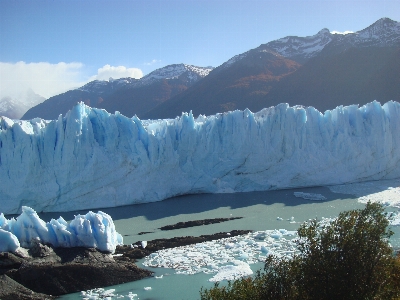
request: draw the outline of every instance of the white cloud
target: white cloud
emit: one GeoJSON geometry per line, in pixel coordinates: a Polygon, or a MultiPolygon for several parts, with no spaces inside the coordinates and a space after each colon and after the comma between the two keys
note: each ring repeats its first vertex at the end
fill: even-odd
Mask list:
{"type": "Polygon", "coordinates": [[[342,32],[336,31],[332,31],[329,33],[334,34],[339,34],[344,35],[354,33],[353,31],[346,31],[342,32]]]}
{"type": "Polygon", "coordinates": [[[84,65],[78,62],[68,63],[61,62],[56,64],[52,64],[47,62],[31,63],[21,62],[13,63],[0,62],[0,99],[6,97],[10,97],[14,99],[25,98],[20,95],[25,94],[27,90],[31,90],[35,93],[46,98],[80,87],[92,80],[107,80],[111,77],[115,79],[126,77],[140,78],[144,75],[141,70],[136,68],[127,68],[123,66],[114,67],[109,65],[106,65],[98,69],[97,75],[87,77],[84,74],[84,65]]]}
{"type": "Polygon", "coordinates": [[[98,73],[90,78],[89,81],[96,80],[107,80],[111,77],[114,79],[129,77],[138,79],[144,76],[141,70],[137,68],[127,68],[124,66],[119,66],[117,67],[111,66],[107,64],[101,68],[98,69],[98,73]]]}
{"type": "Polygon", "coordinates": [[[161,62],[161,60],[159,60],[153,59],[152,61],[144,63],[143,64],[148,66],[156,64],[161,62]]]}
{"type": "Polygon", "coordinates": [[[26,63],[21,61],[16,63],[8,63],[0,62],[0,100],[4,97],[18,97],[22,91],[32,89],[35,93],[47,98],[52,96],[80,86],[83,83],[80,81],[83,64],[79,63],[66,63],[62,62],[55,64],[51,64],[46,62],[32,63],[26,63]]]}

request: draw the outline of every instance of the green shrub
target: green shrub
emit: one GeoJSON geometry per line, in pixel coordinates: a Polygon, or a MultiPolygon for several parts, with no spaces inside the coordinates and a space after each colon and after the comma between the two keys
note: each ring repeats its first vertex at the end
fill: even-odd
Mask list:
{"type": "Polygon", "coordinates": [[[382,205],[368,203],[364,209],[340,213],[337,219],[325,226],[316,220],[302,224],[298,230],[298,237],[297,244],[300,252],[289,259],[270,256],[267,260],[263,272],[258,272],[254,278],[246,278],[231,282],[225,287],[221,287],[217,284],[209,290],[201,290],[201,300],[248,299],[373,299],[397,299],[400,295],[400,261],[393,256],[393,252],[388,242],[389,237],[393,234],[388,228],[388,221],[384,213],[382,205]]]}

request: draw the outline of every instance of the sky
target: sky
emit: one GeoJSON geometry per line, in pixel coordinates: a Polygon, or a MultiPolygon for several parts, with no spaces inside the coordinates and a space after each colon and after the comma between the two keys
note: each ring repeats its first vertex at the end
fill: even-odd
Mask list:
{"type": "Polygon", "coordinates": [[[384,16],[400,22],[400,0],[366,0],[361,1],[343,0],[140,0],[67,0],[0,0],[0,100],[7,95],[12,97],[22,90],[30,88],[36,93],[46,98],[80,86],[92,80],[106,80],[110,77],[116,78],[127,77],[139,78],[158,68],[177,63],[217,67],[232,57],[268,42],[287,36],[311,36],[324,28],[340,32],[362,30],[384,16]]]}

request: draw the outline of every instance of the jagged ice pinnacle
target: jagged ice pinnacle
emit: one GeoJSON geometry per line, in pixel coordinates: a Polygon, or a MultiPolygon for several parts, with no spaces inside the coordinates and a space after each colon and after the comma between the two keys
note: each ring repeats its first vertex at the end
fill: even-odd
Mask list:
{"type": "Polygon", "coordinates": [[[20,212],[23,206],[29,206],[38,211],[66,211],[104,207],[109,207],[162,200],[177,195],[196,193],[240,192],[335,184],[400,177],[400,103],[390,101],[382,106],[376,101],[359,108],[355,106],[339,107],[323,114],[313,108],[293,107],[283,104],[253,113],[247,110],[194,118],[192,114],[183,113],[180,118],[164,120],[140,120],[136,117],[128,118],[118,113],[110,114],[103,110],[88,107],[81,103],[77,105],[63,117],[50,121],[35,119],[28,121],[11,120],[4,117],[0,119],[0,211],[7,214],[20,212]]]}

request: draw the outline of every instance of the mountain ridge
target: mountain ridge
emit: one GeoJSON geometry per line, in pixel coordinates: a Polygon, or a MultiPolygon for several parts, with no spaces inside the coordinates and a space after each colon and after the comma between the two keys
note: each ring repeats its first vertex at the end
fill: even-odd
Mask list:
{"type": "Polygon", "coordinates": [[[52,97],[40,104],[30,109],[23,115],[21,119],[31,119],[37,117],[48,119],[57,119],[59,114],[64,114],[69,110],[77,103],[81,101],[88,105],[95,107],[109,109],[112,111],[124,111],[125,114],[137,115],[148,110],[179,92],[186,89],[205,76],[214,68],[210,67],[200,67],[184,64],[172,64],[156,70],[139,79],[129,78],[111,79],[102,81],[98,80],[92,81],[79,88],[52,97]],[[153,99],[146,99],[146,94],[153,94],[153,99]],[[138,103],[139,100],[143,101],[147,101],[147,105],[138,103]],[[110,97],[115,93],[118,97],[110,97]],[[122,103],[124,98],[128,103],[122,103]],[[126,94],[131,92],[131,96],[126,94]]]}
{"type": "Polygon", "coordinates": [[[333,34],[327,29],[323,29],[313,36],[303,37],[288,36],[278,40],[272,41],[233,57],[210,73],[210,75],[183,93],[179,94],[145,114],[143,118],[172,118],[179,115],[183,112],[192,109],[194,114],[214,114],[218,112],[223,112],[225,107],[229,110],[248,108],[253,111],[283,103],[288,103],[292,105],[308,105],[313,106],[322,111],[334,108],[339,105],[364,104],[370,101],[377,100],[384,102],[391,100],[400,100],[400,90],[395,83],[389,86],[385,82],[400,82],[399,75],[389,70],[400,66],[396,49],[400,47],[400,23],[387,18],[382,18],[366,28],[356,32],[347,34],[333,34]],[[226,73],[233,72],[240,64],[245,65],[256,57],[264,57],[267,53],[275,55],[275,60],[286,59],[298,64],[293,72],[289,72],[273,81],[267,80],[262,80],[262,76],[269,73],[258,74],[259,83],[246,90],[234,91],[234,87],[247,76],[242,76],[218,88],[210,82],[210,76],[216,81],[222,82],[221,76],[230,77],[226,73]],[[211,105],[200,108],[198,104],[206,99],[211,105]],[[299,74],[305,77],[314,79],[308,82],[301,80],[299,74]],[[292,86],[290,82],[302,83],[302,87],[295,88],[296,84],[292,86]],[[239,94],[244,99],[236,99],[239,94]],[[311,92],[318,89],[319,94],[311,92]],[[367,97],[355,96],[357,93],[367,97]],[[362,59],[357,59],[357,52],[362,59]],[[352,88],[351,82],[357,83],[352,88]],[[380,87],[374,82],[381,82],[380,87]],[[328,96],[325,91],[331,91],[328,96]],[[360,90],[362,86],[366,91],[360,90]],[[392,60],[394,65],[389,65],[392,60]],[[386,73],[383,68],[388,68],[386,73]],[[393,78],[389,78],[389,72],[393,78]],[[390,57],[379,57],[389,55],[390,57]],[[337,92],[335,88],[341,91],[337,92]]]}
{"type": "Polygon", "coordinates": [[[196,114],[213,114],[229,110],[249,108],[253,111],[283,102],[293,105],[315,105],[319,110],[332,109],[337,105],[352,104],[347,101],[360,99],[351,95],[366,93],[352,88],[345,80],[359,82],[371,82],[363,85],[356,84],[360,89],[362,85],[370,92],[373,85],[375,98],[365,99],[364,103],[377,99],[383,102],[390,100],[400,100],[400,93],[396,87],[398,75],[390,70],[396,67],[398,62],[396,49],[400,47],[400,23],[388,18],[381,18],[369,26],[354,33],[342,34],[335,34],[324,28],[314,35],[303,37],[289,36],[263,44],[258,47],[236,55],[216,68],[177,64],[158,69],[139,79],[124,78],[106,81],[91,82],[69,94],[69,100],[55,95],[59,103],[52,106],[53,112],[46,117],[41,111],[51,98],[24,114],[23,119],[38,117],[54,119],[61,113],[65,114],[77,102],[82,101],[93,107],[103,108],[111,112],[118,111],[130,117],[136,115],[141,118],[172,118],[191,110],[196,114]],[[327,97],[326,105],[318,106],[324,101],[317,99],[318,95],[312,93],[313,89],[321,91],[319,97],[327,97]],[[308,82],[302,80],[297,73],[300,69],[304,77],[313,78],[308,82]],[[373,57],[378,57],[377,61],[386,67],[374,66],[373,57]],[[390,56],[386,60],[379,58],[380,52],[390,56]],[[365,74],[353,70],[366,70],[377,74],[365,74]],[[332,86],[339,87],[343,92],[335,92],[332,86]],[[356,58],[353,62],[350,57],[357,58],[358,54],[364,61],[356,58]],[[331,95],[325,96],[324,91],[331,91],[331,95]],[[304,87],[295,88],[300,82],[304,87]],[[384,87],[389,88],[390,92],[385,92],[384,87]],[[327,70],[320,74],[320,68],[327,70]],[[315,73],[305,75],[306,71],[315,73]],[[342,64],[340,58],[348,64],[342,64]],[[389,66],[392,59],[394,66],[389,66]],[[364,52],[362,48],[371,49],[364,52]],[[385,82],[393,82],[390,86],[385,82]],[[393,78],[388,78],[389,72],[393,78]],[[379,87],[375,82],[381,82],[379,87]],[[313,99],[306,99],[307,95],[313,99]],[[334,100],[334,96],[341,97],[334,100]],[[377,76],[378,72],[383,79],[377,76]]]}

